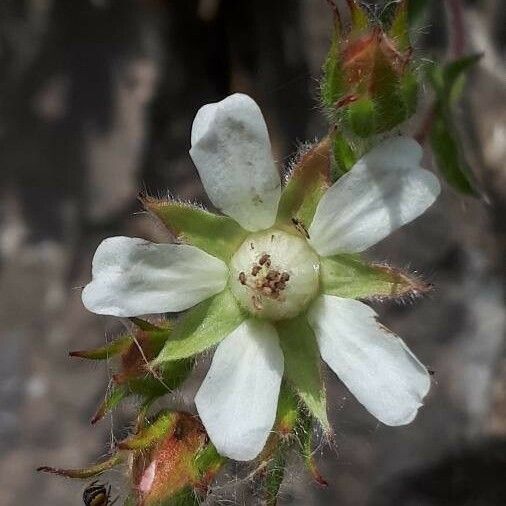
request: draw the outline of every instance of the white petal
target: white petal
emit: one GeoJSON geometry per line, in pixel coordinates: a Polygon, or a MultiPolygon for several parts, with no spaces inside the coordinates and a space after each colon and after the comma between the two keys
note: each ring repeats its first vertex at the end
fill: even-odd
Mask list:
{"type": "Polygon", "coordinates": [[[315,301],[308,312],[308,319],[316,335],[322,358],[338,376],[358,400],[365,406],[367,410],[383,423],[394,426],[410,423],[415,417],[424,397],[428,393],[430,386],[430,377],[426,369],[416,358],[401,339],[376,321],[377,314],[369,307],[359,301],[323,295],[315,301]]]}
{"type": "Polygon", "coordinates": [[[201,108],[196,115],[192,129],[190,154],[197,168],[209,198],[217,208],[234,219],[244,228],[251,231],[263,230],[273,225],[275,220],[281,191],[279,174],[273,161],[267,128],[261,112],[254,100],[244,94],[234,94],[217,103],[209,104],[201,108]]]}
{"type": "Polygon", "coordinates": [[[93,260],[92,272],[93,280],[83,289],[82,300],[87,309],[95,313],[124,317],[155,313],[175,312],[185,310],[223,290],[227,283],[228,273],[226,265],[220,260],[193,246],[170,244],[156,244],[137,238],[114,237],[104,240],[98,247],[93,260]]]}
{"type": "Polygon", "coordinates": [[[327,256],[339,253],[361,252],[387,236],[396,229],[418,217],[435,201],[440,191],[439,182],[433,174],[419,167],[421,156],[421,147],[413,140],[403,136],[383,142],[372,150],[356,163],[352,169],[327,190],[319,203],[312,223],[309,229],[310,242],[320,255],[327,256]]]}
{"type": "Polygon", "coordinates": [[[284,360],[275,328],[265,321],[252,319],[245,322],[220,343],[214,355],[210,369],[195,398],[197,409],[211,440],[220,454],[239,461],[253,460],[263,448],[275,421],[279,391],[284,368],[284,360]]]}

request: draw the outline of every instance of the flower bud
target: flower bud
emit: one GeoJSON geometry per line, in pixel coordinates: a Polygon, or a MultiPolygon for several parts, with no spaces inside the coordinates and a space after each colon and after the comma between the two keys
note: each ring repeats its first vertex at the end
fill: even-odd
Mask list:
{"type": "Polygon", "coordinates": [[[410,65],[412,52],[409,41],[406,1],[400,3],[387,30],[375,21],[370,20],[364,10],[354,1],[350,0],[348,4],[351,10],[351,25],[344,32],[337,18],[334,39],[325,64],[322,88],[322,98],[324,105],[339,128],[363,138],[392,129],[410,117],[416,108],[417,88],[416,78],[410,65]]]}
{"type": "Polygon", "coordinates": [[[172,413],[164,435],[153,444],[149,449],[136,454],[133,461],[133,482],[138,495],[138,503],[147,506],[163,504],[174,504],[195,498],[198,494],[206,491],[209,484],[223,464],[224,459],[218,455],[215,449],[208,441],[207,435],[200,421],[195,417],[187,413],[178,412],[172,413]]]}

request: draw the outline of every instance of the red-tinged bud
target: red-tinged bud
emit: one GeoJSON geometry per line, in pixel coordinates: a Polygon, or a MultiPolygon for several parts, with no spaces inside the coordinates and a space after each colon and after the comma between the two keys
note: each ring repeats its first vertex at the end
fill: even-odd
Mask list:
{"type": "Polygon", "coordinates": [[[411,67],[412,55],[409,37],[406,3],[400,2],[388,28],[369,18],[367,13],[355,0],[348,0],[351,16],[351,26],[346,30],[336,30],[333,42],[325,64],[322,88],[322,102],[340,129],[363,138],[392,129],[412,115],[416,107],[417,83],[411,67]]]}
{"type": "Polygon", "coordinates": [[[206,490],[208,485],[224,462],[209,443],[207,435],[200,421],[195,417],[187,413],[178,412],[172,414],[171,422],[165,435],[150,446],[149,450],[145,450],[135,455],[132,468],[133,481],[138,497],[138,504],[142,506],[152,506],[160,504],[176,504],[184,498],[189,499],[206,490]]]}

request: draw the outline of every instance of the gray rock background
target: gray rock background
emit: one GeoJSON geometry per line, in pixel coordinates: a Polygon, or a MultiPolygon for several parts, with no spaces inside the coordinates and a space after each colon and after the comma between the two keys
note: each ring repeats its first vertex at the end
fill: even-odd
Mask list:
{"type": "MultiPolygon", "coordinates": [[[[105,454],[128,420],[128,406],[93,429],[88,420],[103,396],[110,373],[109,367],[68,359],[68,350],[96,346],[122,329],[120,322],[86,313],[80,301],[80,288],[89,280],[91,255],[103,237],[120,234],[163,240],[165,232],[140,213],[135,194],[142,188],[153,194],[171,193],[208,203],[188,155],[190,125],[198,106],[240,89],[255,96],[267,116],[277,158],[282,164],[300,141],[323,134],[324,124],[315,100],[319,71],[330,35],[330,21],[324,0],[257,1],[227,0],[118,1],[4,0],[0,7],[0,504],[7,506],[81,505],[82,484],[34,473],[37,465],[81,466],[105,454]]],[[[383,322],[403,337],[424,363],[436,371],[433,388],[425,406],[414,423],[404,428],[379,427],[329,372],[328,377],[330,412],[337,435],[332,447],[322,446],[317,458],[330,487],[318,490],[294,459],[282,491],[282,504],[359,506],[506,505],[506,385],[504,289],[506,238],[506,126],[505,5],[499,0],[464,2],[466,51],[484,51],[484,58],[470,78],[459,114],[467,154],[484,195],[482,201],[464,197],[446,187],[440,200],[427,214],[369,251],[371,258],[414,269],[437,285],[433,294],[414,304],[378,306],[383,322]]],[[[417,44],[424,57],[445,58],[448,34],[441,1],[431,1],[428,14],[417,30],[417,44]]],[[[225,493],[217,489],[212,501],[225,503],[225,493]]],[[[122,476],[118,470],[110,479],[119,488],[122,476]]],[[[238,495],[236,503],[255,503],[238,495]]],[[[433,165],[427,149],[425,166],[433,165]]],[[[416,131],[415,120],[406,129],[416,131]]]]}

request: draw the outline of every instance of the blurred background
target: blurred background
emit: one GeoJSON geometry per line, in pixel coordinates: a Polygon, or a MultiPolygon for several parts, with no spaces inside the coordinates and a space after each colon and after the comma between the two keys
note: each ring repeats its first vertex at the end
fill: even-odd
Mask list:
{"type": "MultiPolygon", "coordinates": [[[[42,464],[70,467],[84,466],[107,452],[114,438],[124,434],[128,406],[91,428],[89,421],[109,382],[110,370],[103,364],[95,365],[68,358],[68,350],[98,346],[123,328],[116,320],[87,313],[80,302],[80,289],[89,279],[92,254],[104,236],[126,235],[166,241],[165,232],[141,212],[136,197],[140,190],[160,196],[170,193],[209,204],[188,154],[192,118],[199,107],[235,91],[248,92],[259,102],[267,119],[277,160],[283,165],[300,142],[324,135],[326,126],[317,102],[318,78],[331,33],[331,17],[325,0],[0,0],[0,505],[5,506],[60,506],[81,504],[83,484],[34,472],[42,464]]],[[[413,304],[378,306],[383,322],[403,337],[421,360],[435,371],[433,390],[414,424],[396,429],[378,425],[332,375],[328,374],[330,412],[337,436],[333,448],[323,447],[317,457],[329,488],[317,489],[295,459],[283,488],[281,504],[359,506],[506,505],[506,386],[504,285],[506,270],[506,7],[501,0],[463,1],[466,52],[485,52],[482,61],[471,74],[459,112],[466,154],[485,198],[466,198],[445,186],[442,196],[430,211],[368,252],[371,258],[415,270],[436,285],[433,294],[413,304]]],[[[414,34],[418,55],[440,61],[448,57],[448,27],[444,0],[427,0],[425,13],[418,19],[414,34]]],[[[254,504],[240,495],[229,502],[216,491],[209,503],[254,504]]],[[[415,133],[422,118],[415,118],[405,129],[415,133]]],[[[431,153],[426,149],[425,167],[432,167],[431,153]]],[[[370,1],[372,12],[382,7],[370,1]]]]}

